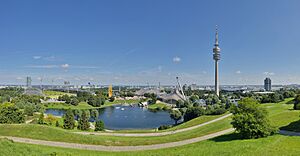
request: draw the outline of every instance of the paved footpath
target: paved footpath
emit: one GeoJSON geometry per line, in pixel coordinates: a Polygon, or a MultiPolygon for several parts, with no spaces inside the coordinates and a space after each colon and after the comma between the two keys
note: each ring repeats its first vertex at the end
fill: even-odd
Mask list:
{"type": "Polygon", "coordinates": [[[122,136],[135,137],[139,137],[156,136],[162,136],[167,135],[174,134],[182,132],[191,130],[207,125],[224,119],[232,115],[231,113],[226,115],[225,115],[216,119],[203,123],[198,125],[186,128],[176,130],[172,131],[161,132],[151,133],[110,133],[92,132],[73,132],[77,134],[90,135],[98,135],[115,136],[122,136]]]}
{"type": "Polygon", "coordinates": [[[15,142],[32,144],[49,146],[66,148],[81,149],[85,150],[104,151],[116,151],[114,152],[121,151],[132,151],[151,150],[160,149],[174,147],[185,145],[198,142],[201,141],[210,139],[219,136],[235,131],[233,130],[235,129],[232,128],[214,133],[207,135],[190,139],[180,141],[176,142],[171,142],[167,143],[150,145],[132,146],[113,146],[93,145],[83,144],[71,143],[61,142],[49,141],[39,140],[24,138],[16,137],[4,136],[0,136],[0,138],[6,138],[14,141],[15,142]]]}

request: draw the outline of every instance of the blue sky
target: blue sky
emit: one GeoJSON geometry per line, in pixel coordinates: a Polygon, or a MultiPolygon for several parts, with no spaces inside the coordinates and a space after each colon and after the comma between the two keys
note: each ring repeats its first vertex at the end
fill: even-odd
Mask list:
{"type": "Polygon", "coordinates": [[[274,84],[289,84],[300,83],[300,75],[299,70],[300,62],[299,41],[300,31],[300,0],[253,0],[249,1],[233,0],[209,0],[205,1],[195,0],[112,0],[102,1],[50,0],[40,1],[2,0],[0,4],[0,84],[14,83],[25,84],[25,76],[31,76],[34,84],[40,84],[39,79],[43,79],[44,83],[62,84],[65,79],[74,84],[86,84],[90,82],[97,84],[159,84],[175,84],[175,76],[180,76],[182,83],[213,84],[214,64],[212,59],[215,25],[219,25],[221,55],[220,68],[220,84],[262,84],[265,77],[271,77],[274,84]]]}

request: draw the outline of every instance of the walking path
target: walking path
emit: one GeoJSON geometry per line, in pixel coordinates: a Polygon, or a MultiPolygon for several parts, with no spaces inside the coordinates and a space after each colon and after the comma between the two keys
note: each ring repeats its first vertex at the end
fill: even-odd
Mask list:
{"type": "Polygon", "coordinates": [[[173,147],[185,145],[198,142],[201,141],[206,140],[222,135],[235,131],[233,130],[235,129],[232,128],[214,133],[207,135],[190,139],[180,141],[176,142],[171,142],[167,143],[150,145],[132,146],[113,146],[93,145],[82,144],[72,143],[60,142],[50,141],[38,140],[25,138],[6,136],[0,136],[0,138],[5,138],[15,141],[13,142],[25,143],[50,146],[66,148],[81,149],[85,150],[106,151],[132,151],[151,150],[160,149],[173,147]]]}
{"type": "Polygon", "coordinates": [[[27,124],[31,123],[34,119],[29,119],[31,120],[27,120],[26,119],[25,124],[27,124]]]}
{"type": "Polygon", "coordinates": [[[279,133],[283,135],[296,136],[300,136],[300,132],[296,132],[283,130],[280,130],[279,133]]]}
{"type": "Polygon", "coordinates": [[[225,115],[216,119],[203,123],[198,125],[186,128],[176,130],[172,131],[161,132],[153,133],[112,133],[94,132],[74,132],[74,133],[86,135],[98,135],[115,136],[120,136],[137,137],[154,136],[162,136],[167,135],[174,134],[191,130],[207,125],[221,120],[226,118],[232,115],[231,113],[226,115],[225,115]]]}

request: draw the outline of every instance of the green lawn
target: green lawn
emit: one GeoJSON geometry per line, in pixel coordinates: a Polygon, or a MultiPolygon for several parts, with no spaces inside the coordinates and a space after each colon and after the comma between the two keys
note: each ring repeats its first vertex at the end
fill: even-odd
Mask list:
{"type": "Polygon", "coordinates": [[[269,114],[269,118],[271,122],[271,124],[279,128],[283,126],[287,126],[289,123],[297,121],[300,119],[299,114],[300,116],[300,110],[293,110],[293,105],[291,104],[285,104],[288,103],[291,99],[292,101],[292,98],[288,98],[282,102],[274,104],[275,103],[266,104],[262,104],[262,107],[264,107],[268,110],[269,114]]]}
{"type": "Polygon", "coordinates": [[[193,156],[197,156],[202,155],[209,156],[222,155],[226,156],[239,155],[244,155],[248,156],[257,155],[271,156],[292,155],[299,155],[300,151],[300,141],[299,137],[293,137],[278,135],[276,135],[265,138],[260,139],[244,140],[235,139],[235,135],[225,135],[213,139],[196,143],[178,147],[164,149],[158,150],[142,151],[132,152],[105,152],[91,151],[51,147],[18,143],[14,143],[10,141],[4,139],[0,140],[0,147],[1,151],[0,155],[6,156],[9,155],[19,156],[28,155],[60,155],[93,156],[136,156],[193,156]]]}
{"type": "Polygon", "coordinates": [[[45,94],[45,96],[52,98],[53,98],[57,99],[58,97],[63,95],[76,96],[76,94],[69,93],[58,91],[47,90],[43,91],[43,94],[45,94]]]}
{"type": "Polygon", "coordinates": [[[172,108],[164,103],[157,103],[155,104],[148,105],[148,109],[153,110],[163,110],[161,109],[169,110],[172,108]]]}

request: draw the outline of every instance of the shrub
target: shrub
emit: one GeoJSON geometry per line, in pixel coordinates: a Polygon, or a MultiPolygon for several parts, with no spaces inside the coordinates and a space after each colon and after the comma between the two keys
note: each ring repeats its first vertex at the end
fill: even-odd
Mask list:
{"type": "Polygon", "coordinates": [[[38,124],[44,124],[44,113],[42,112],[39,117],[38,120],[38,124]]]}
{"type": "Polygon", "coordinates": [[[56,125],[54,126],[59,127],[60,127],[59,121],[56,121],[56,125]]]}
{"type": "Polygon", "coordinates": [[[184,121],[188,121],[195,118],[205,114],[205,110],[203,108],[199,107],[191,107],[187,109],[184,116],[184,121]]]}
{"type": "Polygon", "coordinates": [[[87,111],[83,111],[80,118],[78,122],[78,127],[76,127],[80,130],[88,130],[90,126],[86,112],[87,111]]]}
{"type": "Polygon", "coordinates": [[[243,138],[259,138],[268,136],[274,134],[276,131],[276,129],[270,126],[269,121],[267,118],[268,113],[264,108],[260,107],[257,101],[251,98],[245,98],[240,101],[238,106],[234,106],[231,111],[232,111],[233,115],[233,120],[231,123],[236,130],[241,136],[243,138]]]}
{"type": "Polygon", "coordinates": [[[48,114],[46,118],[44,120],[48,125],[52,125],[53,123],[57,121],[57,118],[51,114],[48,114]]]}
{"type": "Polygon", "coordinates": [[[17,123],[24,123],[25,121],[24,113],[15,106],[14,104],[10,103],[0,104],[0,123],[10,124],[17,123]]]}
{"type": "Polygon", "coordinates": [[[105,129],[104,122],[100,120],[98,120],[97,122],[96,120],[95,127],[95,131],[103,131],[105,129]]]}
{"type": "Polygon", "coordinates": [[[172,127],[171,125],[163,125],[159,127],[158,130],[163,130],[168,129],[172,127]]]}
{"type": "Polygon", "coordinates": [[[112,102],[116,99],[114,98],[116,97],[113,96],[109,97],[108,101],[109,99],[109,102],[112,102]]]}
{"type": "Polygon", "coordinates": [[[297,95],[294,100],[294,109],[296,110],[300,110],[300,95],[297,95]]]}
{"type": "Polygon", "coordinates": [[[170,116],[174,121],[175,119],[175,124],[177,124],[178,120],[180,120],[182,117],[182,113],[178,110],[172,110],[170,114],[170,116]]]}
{"type": "Polygon", "coordinates": [[[66,129],[74,129],[75,125],[75,122],[74,115],[71,109],[69,109],[65,112],[67,113],[64,115],[64,123],[63,128],[66,129]]]}

